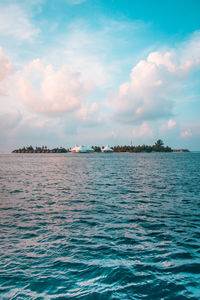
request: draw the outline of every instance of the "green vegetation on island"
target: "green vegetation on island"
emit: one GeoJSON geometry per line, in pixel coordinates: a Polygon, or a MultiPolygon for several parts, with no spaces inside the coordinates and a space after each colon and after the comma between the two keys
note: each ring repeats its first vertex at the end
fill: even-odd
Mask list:
{"type": "MultiPolygon", "coordinates": [[[[152,152],[173,152],[173,149],[167,146],[165,148],[163,142],[160,138],[155,144],[151,146],[143,144],[143,145],[134,146],[130,145],[125,145],[121,146],[119,145],[111,147],[111,148],[113,151],[114,152],[128,152],[132,153],[145,152],[149,153],[152,152]]],[[[94,150],[94,152],[101,152],[102,148],[98,146],[92,146],[92,147],[94,150]]]]}
{"type": "MultiPolygon", "coordinates": [[[[137,153],[144,152],[148,153],[155,152],[189,152],[189,150],[187,149],[178,149],[174,150],[168,146],[164,146],[163,140],[159,139],[153,146],[142,144],[144,145],[132,146],[133,145],[115,146],[111,147],[113,151],[118,153],[121,152],[137,153]]],[[[12,153],[65,153],[70,151],[70,149],[66,149],[62,147],[58,148],[48,149],[47,146],[37,147],[35,149],[31,146],[27,147],[25,147],[17,149],[12,151],[12,153]]],[[[102,151],[102,147],[98,146],[92,146],[94,152],[100,152],[102,151]]]]}
{"type": "Polygon", "coordinates": [[[144,145],[132,146],[116,146],[112,147],[114,152],[136,152],[134,153],[143,152],[148,152],[146,153],[155,152],[171,152],[173,151],[172,148],[168,147],[169,146],[164,147],[164,144],[162,140],[160,138],[155,144],[151,146],[143,144],[144,145]]]}
{"type": "Polygon", "coordinates": [[[103,149],[99,146],[92,146],[92,148],[94,151],[95,152],[101,152],[102,150],[103,149]]]}
{"type": "Polygon", "coordinates": [[[31,146],[27,147],[25,147],[13,150],[12,153],[64,153],[69,152],[69,149],[66,149],[62,147],[58,148],[48,149],[47,146],[38,147],[34,148],[31,146]]]}

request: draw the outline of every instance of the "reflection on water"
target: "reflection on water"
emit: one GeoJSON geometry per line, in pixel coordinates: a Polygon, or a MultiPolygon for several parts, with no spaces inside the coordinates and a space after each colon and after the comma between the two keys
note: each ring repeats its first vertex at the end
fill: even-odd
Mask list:
{"type": "Polygon", "coordinates": [[[199,275],[200,265],[199,231],[200,215],[199,211],[200,187],[200,154],[196,153],[107,154],[71,154],[22,154],[0,155],[0,178],[1,196],[0,207],[1,211],[0,220],[0,297],[7,299],[44,299],[78,299],[200,299],[199,275]]]}

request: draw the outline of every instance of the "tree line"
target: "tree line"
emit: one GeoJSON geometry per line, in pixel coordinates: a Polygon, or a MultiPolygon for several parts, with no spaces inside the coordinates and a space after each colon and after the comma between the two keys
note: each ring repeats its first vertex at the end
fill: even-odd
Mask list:
{"type": "Polygon", "coordinates": [[[69,149],[66,149],[62,147],[52,148],[54,149],[48,149],[47,146],[36,147],[34,148],[31,146],[27,146],[29,147],[25,147],[13,150],[12,153],[64,153],[69,152],[69,149]]]}
{"type": "MultiPolygon", "coordinates": [[[[129,145],[125,145],[121,146],[119,145],[111,147],[113,150],[113,152],[128,152],[132,153],[147,152],[147,153],[154,152],[189,152],[189,150],[185,149],[174,150],[170,147],[168,146],[164,146],[164,142],[160,139],[158,139],[155,143],[154,145],[144,145],[146,144],[135,146],[129,145]]],[[[32,146],[28,146],[30,147],[25,147],[13,150],[12,152],[15,153],[65,153],[70,151],[70,149],[66,149],[62,147],[57,148],[49,149],[45,146],[33,148],[32,146]]],[[[102,151],[102,147],[98,146],[91,146],[94,150],[94,152],[100,152],[102,151]]]]}
{"type": "MultiPolygon", "coordinates": [[[[172,148],[171,148],[167,146],[165,148],[164,143],[161,139],[160,139],[156,141],[155,144],[151,146],[143,144],[143,145],[134,146],[130,145],[125,145],[121,146],[119,145],[111,147],[112,148],[114,152],[136,152],[134,153],[141,152],[171,152],[173,151],[172,148]]],[[[101,152],[101,147],[97,146],[92,146],[95,152],[101,152]]]]}
{"type": "Polygon", "coordinates": [[[163,142],[160,138],[154,145],[144,145],[146,144],[135,146],[115,146],[113,147],[113,151],[116,152],[136,152],[134,153],[143,152],[149,152],[147,153],[154,152],[170,152],[174,151],[168,146],[165,147],[163,142]]]}

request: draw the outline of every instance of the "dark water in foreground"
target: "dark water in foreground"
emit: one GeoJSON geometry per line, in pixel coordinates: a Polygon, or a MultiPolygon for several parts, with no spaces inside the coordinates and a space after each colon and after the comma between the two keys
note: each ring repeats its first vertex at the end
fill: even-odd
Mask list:
{"type": "Polygon", "coordinates": [[[7,299],[200,299],[200,162],[200,153],[153,153],[151,154],[23,154],[0,155],[0,185],[1,189],[0,212],[0,299],[7,299]]]}

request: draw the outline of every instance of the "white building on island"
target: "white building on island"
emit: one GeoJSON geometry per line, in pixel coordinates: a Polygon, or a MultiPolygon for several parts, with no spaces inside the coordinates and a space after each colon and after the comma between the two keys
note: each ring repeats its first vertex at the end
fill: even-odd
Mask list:
{"type": "Polygon", "coordinates": [[[103,149],[102,147],[102,152],[105,153],[109,153],[113,152],[113,149],[111,148],[107,145],[107,147],[106,145],[103,149]]]}
{"type": "Polygon", "coordinates": [[[75,146],[71,151],[71,152],[76,153],[89,153],[94,152],[94,149],[92,147],[82,146],[75,146]]]}

